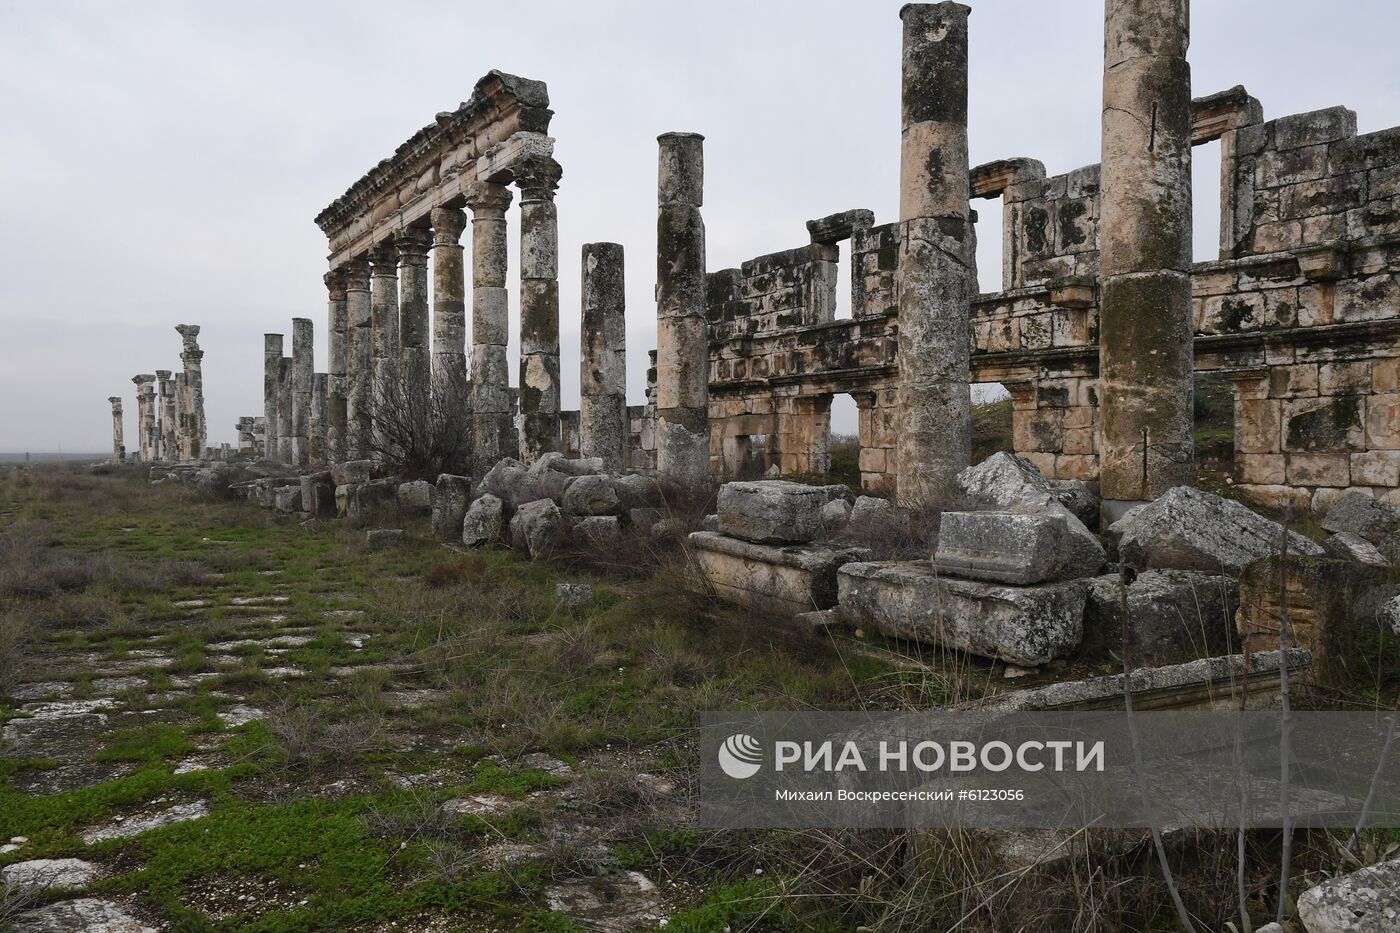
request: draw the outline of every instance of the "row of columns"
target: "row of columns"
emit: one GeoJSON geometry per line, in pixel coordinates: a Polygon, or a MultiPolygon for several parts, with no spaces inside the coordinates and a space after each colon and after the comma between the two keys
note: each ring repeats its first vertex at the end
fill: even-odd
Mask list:
{"type": "MultiPolygon", "coordinates": [[[[182,371],[173,378],[170,370],[157,370],[152,374],[139,374],[131,378],[137,388],[137,460],[147,462],[195,459],[203,455],[206,443],[206,429],[203,400],[202,361],[203,352],[198,345],[199,326],[182,324],[175,327],[182,339],[182,371]]],[[[119,396],[109,397],[113,419],[113,463],[126,460],[122,401],[119,396]]]]}

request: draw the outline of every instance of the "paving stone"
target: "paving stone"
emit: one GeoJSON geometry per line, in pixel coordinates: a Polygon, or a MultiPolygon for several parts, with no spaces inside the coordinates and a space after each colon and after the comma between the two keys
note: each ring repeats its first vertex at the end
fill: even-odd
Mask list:
{"type": "Polygon", "coordinates": [[[15,933],[157,933],[156,928],[144,924],[124,907],[112,901],[94,898],[83,898],[59,902],[22,913],[14,919],[15,933]]]}
{"type": "Polygon", "coordinates": [[[38,893],[54,888],[81,888],[90,883],[97,875],[97,867],[90,862],[74,858],[38,859],[13,863],[0,870],[0,876],[7,886],[25,893],[38,893]]]}
{"type": "Polygon", "coordinates": [[[267,715],[266,711],[249,705],[238,704],[216,714],[226,727],[233,728],[253,721],[265,719],[267,715]]]}
{"type": "Polygon", "coordinates": [[[157,813],[129,818],[118,818],[111,823],[91,830],[81,836],[85,843],[90,844],[111,839],[128,838],[152,830],[182,822],[192,821],[208,815],[208,804],[203,801],[193,801],[174,805],[157,813]]]}
{"type": "Polygon", "coordinates": [[[655,927],[665,915],[659,892],[655,884],[639,872],[629,871],[624,874],[576,880],[552,885],[546,888],[546,900],[551,910],[564,914],[587,929],[613,933],[623,933],[643,927],[655,927]]]}

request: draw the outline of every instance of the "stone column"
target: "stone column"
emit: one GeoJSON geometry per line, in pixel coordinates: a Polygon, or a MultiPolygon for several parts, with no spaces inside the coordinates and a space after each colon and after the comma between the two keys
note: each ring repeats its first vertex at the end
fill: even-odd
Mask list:
{"type": "Polygon", "coordinates": [[[553,158],[537,156],[524,161],[515,172],[515,182],[520,191],[520,360],[519,379],[521,423],[520,460],[528,465],[545,453],[560,450],[559,320],[557,212],[553,197],[563,170],[553,158]]]}
{"type": "Polygon", "coordinates": [[[700,208],[703,202],[703,136],[691,133],[667,133],[659,137],[657,264],[657,384],[656,443],[658,476],[662,483],[677,489],[696,491],[708,486],[709,469],[708,382],[709,371],[708,328],[705,299],[705,230],[700,208]]]}
{"type": "Polygon", "coordinates": [[[188,408],[188,394],[186,388],[186,373],[182,370],[174,374],[175,412],[175,440],[171,461],[175,462],[183,458],[184,452],[183,430],[187,420],[188,408]]]}
{"type": "Polygon", "coordinates": [[[475,182],[467,190],[467,203],[472,212],[473,251],[472,334],[472,366],[473,472],[482,476],[502,457],[518,453],[508,379],[507,346],[508,322],[506,212],[511,200],[510,190],[502,185],[488,182],[475,182]]]}
{"type": "Polygon", "coordinates": [[[1105,49],[1102,124],[1100,304],[1099,450],[1104,517],[1112,519],[1137,502],[1153,499],[1171,487],[1194,482],[1193,321],[1191,302],[1191,100],[1188,43],[1188,0],[1107,0],[1105,10],[1105,49]]]}
{"type": "Polygon", "coordinates": [[[264,337],[264,458],[274,462],[280,461],[280,439],[281,361],[283,357],[283,348],[284,338],[282,334],[266,333],[264,337]]]}
{"type": "Polygon", "coordinates": [[[620,472],[625,469],[627,432],[624,253],[622,245],[614,243],[589,243],[582,247],[581,397],[580,418],[580,452],[583,457],[601,457],[607,470],[620,472]]]}
{"type": "Polygon", "coordinates": [[[407,228],[394,237],[400,263],[399,278],[399,370],[404,401],[411,411],[427,413],[431,388],[431,361],[429,353],[429,311],[427,254],[432,242],[430,232],[424,229],[407,228]]]}
{"type": "Polygon", "coordinates": [[[372,274],[370,286],[372,356],[371,381],[369,392],[371,419],[379,405],[397,403],[399,396],[399,303],[397,271],[398,253],[395,247],[388,243],[377,246],[370,254],[372,274]]]}
{"type": "Polygon", "coordinates": [[[150,462],[155,459],[153,446],[156,438],[155,423],[154,385],[155,377],[152,373],[134,376],[131,381],[137,386],[138,420],[138,459],[142,462],[150,462]]]}
{"type": "Polygon", "coordinates": [[[431,213],[433,244],[432,261],[433,306],[432,369],[434,390],[455,393],[456,399],[448,403],[454,411],[466,404],[467,376],[465,333],[465,285],[464,252],[460,239],[466,224],[466,214],[459,208],[436,208],[431,213]]]}
{"type": "Polygon", "coordinates": [[[175,328],[182,338],[183,348],[181,355],[185,373],[184,390],[186,395],[184,419],[186,426],[181,454],[181,458],[196,459],[203,455],[207,435],[205,419],[202,380],[202,360],[203,352],[198,345],[197,338],[201,329],[199,325],[180,324],[175,328]]]}
{"type": "Polygon", "coordinates": [[[347,421],[348,319],[345,269],[336,269],[326,274],[325,281],[328,291],[328,344],[325,448],[323,454],[324,460],[333,463],[345,460],[347,421]]]}
{"type": "Polygon", "coordinates": [[[971,454],[970,375],[970,302],[975,289],[971,261],[967,119],[968,6],[949,2],[934,4],[910,4],[903,7],[902,110],[900,201],[898,371],[897,398],[900,420],[896,450],[896,493],[901,504],[916,507],[944,502],[954,490],[956,474],[969,464],[971,454]]]}
{"type": "Polygon", "coordinates": [[[295,403],[293,358],[285,356],[279,360],[279,402],[278,406],[279,422],[278,426],[279,462],[290,465],[295,464],[296,448],[294,429],[294,407],[295,403]]]}
{"type": "Polygon", "coordinates": [[[252,416],[241,416],[236,423],[236,429],[238,441],[238,453],[243,454],[255,454],[256,450],[255,431],[256,419],[252,416]]]}
{"type": "Polygon", "coordinates": [[[158,384],[158,433],[160,437],[159,459],[172,462],[177,456],[174,387],[171,370],[156,370],[158,384]]]}
{"type": "Polygon", "coordinates": [[[111,396],[109,400],[113,421],[113,444],[111,462],[116,463],[124,462],[125,458],[122,399],[118,396],[111,396]]]}
{"type": "Polygon", "coordinates": [[[369,264],[364,259],[353,260],[346,266],[347,354],[347,372],[346,459],[363,459],[367,457],[371,429],[373,344],[369,264]]]}
{"type": "Polygon", "coordinates": [[[308,464],[317,467],[326,466],[327,460],[328,397],[329,373],[313,373],[308,426],[308,464]]]}
{"type": "Polygon", "coordinates": [[[292,381],[292,464],[299,467],[306,467],[310,461],[310,428],[314,371],[314,324],[309,318],[293,318],[292,381]]]}

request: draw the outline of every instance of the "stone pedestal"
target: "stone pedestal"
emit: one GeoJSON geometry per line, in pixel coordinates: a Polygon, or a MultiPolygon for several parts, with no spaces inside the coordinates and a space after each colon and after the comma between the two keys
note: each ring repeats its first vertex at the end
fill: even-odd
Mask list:
{"type": "Polygon", "coordinates": [[[513,422],[508,377],[507,348],[508,322],[506,212],[512,197],[506,186],[488,182],[476,182],[467,191],[467,203],[472,212],[473,251],[472,332],[472,363],[473,473],[481,477],[503,456],[512,455],[518,451],[513,422]]]}
{"type": "Polygon", "coordinates": [[[203,454],[207,435],[205,421],[202,378],[202,360],[203,352],[198,345],[199,325],[180,324],[175,328],[182,338],[183,346],[181,357],[184,367],[184,386],[185,400],[182,429],[178,441],[180,449],[179,454],[181,459],[195,459],[203,454]]]}
{"type": "Polygon", "coordinates": [[[292,416],[291,425],[292,447],[292,464],[298,467],[306,467],[310,462],[310,442],[314,372],[314,332],[312,320],[304,318],[293,318],[292,384],[292,416]]]}
{"type": "Polygon", "coordinates": [[[347,323],[347,392],[346,449],[342,459],[361,459],[367,457],[371,428],[373,339],[369,264],[363,260],[354,260],[345,267],[347,323]]]}
{"type": "Polygon", "coordinates": [[[1188,0],[1107,0],[1105,11],[1105,53],[1103,87],[1100,250],[1099,439],[1102,495],[1106,512],[1121,512],[1121,503],[1152,500],[1170,488],[1194,483],[1193,384],[1193,318],[1191,300],[1191,88],[1188,62],[1188,0]]]}
{"type": "Polygon", "coordinates": [[[124,462],[125,456],[122,399],[118,396],[109,397],[113,422],[113,444],[111,462],[116,463],[124,462]]]}
{"type": "Polygon", "coordinates": [[[452,397],[449,410],[458,411],[467,404],[467,370],[465,336],[465,284],[464,251],[459,242],[467,220],[461,208],[436,208],[431,213],[433,243],[432,260],[433,303],[432,308],[432,369],[433,391],[449,393],[452,397]]]}
{"type": "Polygon", "coordinates": [[[345,458],[347,422],[348,317],[345,276],[343,270],[333,270],[324,277],[328,292],[328,335],[325,440],[324,459],[334,462],[345,458]]]}
{"type": "Polygon", "coordinates": [[[690,534],[688,538],[699,569],[721,599],[763,610],[782,613],[800,613],[830,608],[837,602],[837,570],[849,562],[867,560],[870,554],[866,549],[817,545],[797,545],[777,546],[752,543],[718,533],[701,531],[690,534]]]}
{"type": "Polygon", "coordinates": [[[426,422],[431,389],[431,360],[429,354],[429,314],[427,254],[431,244],[429,231],[419,228],[409,228],[399,233],[394,241],[399,257],[399,370],[403,404],[426,422]]]}
{"type": "Polygon", "coordinates": [[[700,208],[703,202],[703,136],[691,133],[667,133],[659,137],[657,260],[657,350],[656,447],[658,477],[671,488],[695,491],[708,487],[709,463],[708,391],[709,370],[708,327],[705,297],[705,230],[700,208]]]}
{"type": "Polygon", "coordinates": [[[281,455],[280,439],[281,419],[281,362],[283,357],[284,335],[268,333],[264,335],[264,417],[265,421],[264,442],[264,458],[273,461],[280,461],[281,455]]]}
{"type": "Polygon", "coordinates": [[[624,253],[622,245],[614,243],[588,243],[582,250],[581,394],[580,423],[580,452],[583,457],[600,457],[608,471],[619,472],[625,470],[627,436],[624,253]]]}
{"type": "Polygon", "coordinates": [[[519,376],[521,425],[520,460],[528,465],[547,452],[560,450],[558,250],[557,215],[554,196],[562,171],[553,158],[535,157],[526,160],[515,172],[515,182],[520,191],[521,228],[520,251],[520,369],[519,376]]]}
{"type": "Polygon", "coordinates": [[[974,252],[968,202],[967,77],[969,8],[958,3],[908,4],[900,11],[903,22],[902,122],[900,196],[898,390],[897,494],[901,503],[913,507],[942,503],[955,491],[955,477],[970,461],[969,319],[971,298],[975,291],[974,252]]]}

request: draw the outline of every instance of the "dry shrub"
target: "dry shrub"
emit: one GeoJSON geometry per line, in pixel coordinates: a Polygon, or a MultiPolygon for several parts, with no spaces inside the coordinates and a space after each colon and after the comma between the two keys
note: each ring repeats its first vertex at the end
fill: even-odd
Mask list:
{"type": "Polygon", "coordinates": [[[382,716],[363,709],[354,710],[348,717],[341,718],[325,707],[298,702],[287,696],[270,709],[263,725],[276,740],[284,764],[289,767],[301,767],[313,770],[340,768],[369,752],[383,748],[386,736],[386,726],[382,716]]]}
{"type": "Polygon", "coordinates": [[[19,684],[24,664],[24,656],[30,633],[30,626],[27,618],[18,611],[8,610],[0,614],[0,695],[7,695],[19,684]]]}

